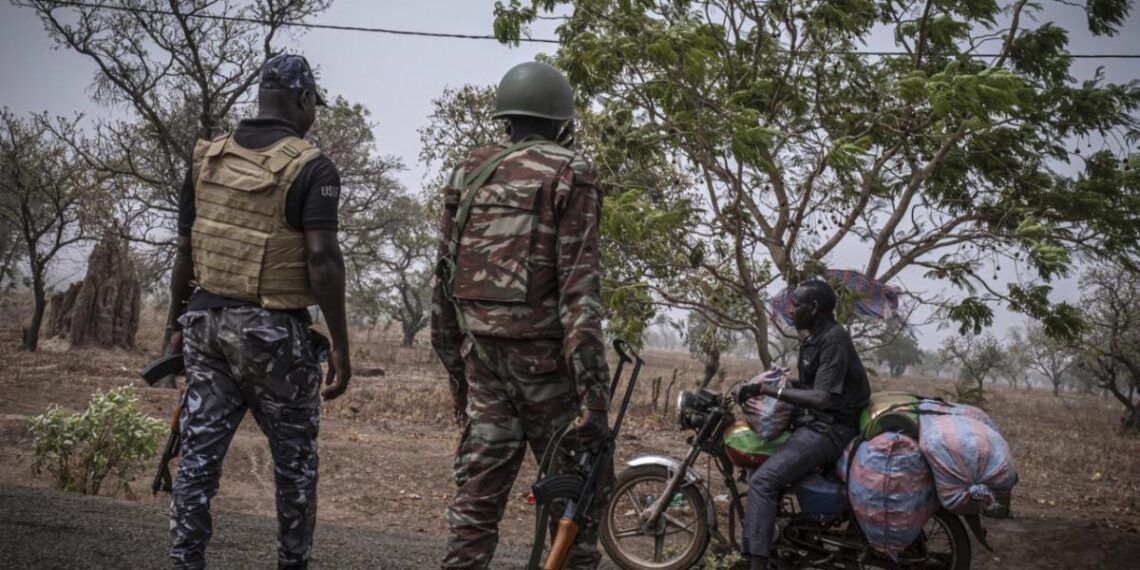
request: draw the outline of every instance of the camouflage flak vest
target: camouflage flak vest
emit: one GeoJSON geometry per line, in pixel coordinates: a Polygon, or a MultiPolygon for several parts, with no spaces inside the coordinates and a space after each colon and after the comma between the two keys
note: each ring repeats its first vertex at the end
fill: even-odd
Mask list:
{"type": "Polygon", "coordinates": [[[303,232],[288,227],[285,213],[288,190],[304,166],[321,153],[315,146],[297,137],[287,137],[267,148],[255,150],[243,148],[232,140],[232,135],[209,141],[199,141],[194,152],[194,188],[196,216],[192,229],[192,247],[195,282],[201,287],[214,294],[256,303],[267,309],[298,309],[317,304],[309,284],[303,232]]]}

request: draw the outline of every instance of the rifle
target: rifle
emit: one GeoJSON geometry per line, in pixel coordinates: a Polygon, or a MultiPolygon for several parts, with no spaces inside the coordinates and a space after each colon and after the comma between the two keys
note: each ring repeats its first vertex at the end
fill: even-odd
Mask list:
{"type": "MultiPolygon", "coordinates": [[[[155,476],[152,482],[152,495],[156,495],[160,491],[168,493],[172,491],[172,478],[168,463],[177,455],[180,444],[180,418],[186,399],[186,390],[180,394],[179,402],[174,411],[171,423],[171,430],[159,462],[155,476]]],[[[142,370],[140,374],[146,383],[152,387],[159,381],[168,376],[180,373],[184,370],[184,362],[182,353],[175,353],[160,358],[154,361],[142,370]]]]}
{"type": "Polygon", "coordinates": [[[559,522],[550,552],[542,566],[542,570],[562,570],[581,527],[588,515],[594,502],[600,477],[604,474],[604,467],[612,460],[618,436],[635,387],[640,370],[644,362],[625,340],[614,339],[613,346],[619,357],[619,363],[612,379],[610,392],[612,400],[620,381],[624,365],[630,362],[634,363],[628,384],[612,428],[595,453],[584,452],[578,463],[579,474],[569,473],[546,476],[539,479],[532,487],[535,503],[539,506],[536,524],[536,536],[528,569],[535,570],[545,540],[547,509],[556,499],[567,499],[567,505],[559,522]]]}
{"type": "MultiPolygon", "coordinates": [[[[183,390],[170,423],[171,431],[158,464],[155,476],[152,482],[152,496],[160,491],[168,493],[172,492],[172,475],[169,468],[169,462],[179,454],[180,442],[180,424],[181,414],[186,402],[187,391],[183,390]]],[[[184,361],[181,353],[175,353],[157,359],[144,368],[140,374],[149,386],[153,386],[164,377],[184,372],[184,361]]],[[[331,343],[325,335],[313,329],[309,329],[312,340],[313,349],[318,362],[324,362],[328,359],[331,343]]]]}

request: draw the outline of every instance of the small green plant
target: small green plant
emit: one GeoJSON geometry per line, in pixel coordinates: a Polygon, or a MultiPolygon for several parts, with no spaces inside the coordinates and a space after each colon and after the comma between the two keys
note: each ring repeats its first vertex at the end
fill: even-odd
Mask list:
{"type": "Polygon", "coordinates": [[[983,387],[979,386],[968,381],[962,381],[954,384],[954,391],[939,390],[940,395],[955,402],[975,406],[983,409],[987,400],[986,392],[983,387]]]}
{"type": "Polygon", "coordinates": [[[115,491],[129,492],[130,471],[137,463],[151,459],[156,455],[160,440],[168,428],[165,422],[143,414],[137,407],[137,394],[133,386],[123,386],[105,392],[101,390],[95,393],[85,411],[79,414],[69,414],[53,403],[44,413],[28,418],[28,427],[34,439],[34,455],[33,472],[39,474],[45,471],[52,476],[54,486],[58,489],[86,494],[97,494],[108,475],[115,475],[115,491]]]}
{"type": "Polygon", "coordinates": [[[710,550],[705,556],[700,563],[699,570],[733,570],[740,566],[744,559],[742,555],[736,551],[730,551],[718,554],[710,550]]]}

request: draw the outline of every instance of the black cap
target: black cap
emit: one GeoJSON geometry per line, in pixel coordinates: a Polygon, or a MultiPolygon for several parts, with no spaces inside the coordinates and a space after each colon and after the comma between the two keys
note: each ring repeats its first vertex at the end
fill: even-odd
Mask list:
{"type": "Polygon", "coordinates": [[[260,87],[266,89],[292,89],[296,90],[307,89],[313,91],[316,96],[318,105],[327,106],[325,100],[316,84],[315,78],[309,63],[303,56],[292,54],[280,54],[266,61],[261,68],[260,77],[260,87]]]}

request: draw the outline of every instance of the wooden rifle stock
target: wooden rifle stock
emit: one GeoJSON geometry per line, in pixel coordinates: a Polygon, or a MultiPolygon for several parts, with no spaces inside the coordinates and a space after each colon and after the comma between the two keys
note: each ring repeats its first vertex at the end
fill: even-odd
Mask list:
{"type": "Polygon", "coordinates": [[[156,494],[160,491],[167,492],[172,492],[173,479],[169,467],[169,462],[179,453],[180,441],[180,419],[186,400],[186,391],[184,390],[180,396],[178,404],[174,410],[170,425],[171,431],[157,467],[156,473],[152,483],[152,494],[156,494]]]}
{"type": "Polygon", "coordinates": [[[559,522],[557,531],[549,554],[543,566],[543,570],[563,570],[569,556],[570,551],[574,544],[579,530],[579,525],[570,518],[562,517],[559,522]]]}

